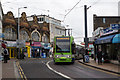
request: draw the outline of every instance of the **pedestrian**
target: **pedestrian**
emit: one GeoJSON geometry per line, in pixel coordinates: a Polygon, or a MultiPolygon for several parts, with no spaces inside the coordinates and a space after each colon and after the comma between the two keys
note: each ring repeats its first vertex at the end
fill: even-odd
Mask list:
{"type": "Polygon", "coordinates": [[[4,54],[3,52],[4,58],[4,63],[7,63],[8,57],[9,59],[9,54],[7,49],[5,47],[4,50],[4,54]]]}
{"type": "Polygon", "coordinates": [[[35,58],[37,58],[37,49],[35,49],[35,58]]]}
{"type": "Polygon", "coordinates": [[[50,51],[49,49],[50,56],[48,57],[52,57],[53,53],[53,47],[51,47],[50,51]]]}
{"type": "Polygon", "coordinates": [[[98,64],[102,64],[102,52],[100,48],[99,51],[97,53],[98,64]]]}
{"type": "Polygon", "coordinates": [[[94,49],[92,47],[91,53],[91,57],[93,60],[94,56],[94,49]]]}
{"type": "Polygon", "coordinates": [[[82,49],[80,50],[83,57],[83,62],[85,62],[85,49],[84,48],[80,48],[82,49]]]}

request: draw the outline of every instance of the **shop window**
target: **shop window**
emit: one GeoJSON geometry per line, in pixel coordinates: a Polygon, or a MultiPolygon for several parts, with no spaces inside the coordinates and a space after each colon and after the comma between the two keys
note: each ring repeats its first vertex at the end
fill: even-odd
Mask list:
{"type": "Polygon", "coordinates": [[[106,23],[106,19],[104,17],[103,19],[103,23],[106,23]]]}

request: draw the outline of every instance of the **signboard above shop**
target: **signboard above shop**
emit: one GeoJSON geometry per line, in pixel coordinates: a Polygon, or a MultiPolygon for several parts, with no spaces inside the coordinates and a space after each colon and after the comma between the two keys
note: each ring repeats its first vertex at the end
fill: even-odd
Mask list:
{"type": "Polygon", "coordinates": [[[32,42],[31,46],[42,47],[41,42],[32,42]]]}
{"type": "Polygon", "coordinates": [[[7,47],[17,47],[17,45],[16,41],[6,41],[7,43],[7,47]]]}
{"type": "Polygon", "coordinates": [[[100,35],[100,31],[103,30],[103,27],[99,27],[92,33],[93,35],[93,37],[99,36],[100,35]]]}
{"type": "Polygon", "coordinates": [[[118,32],[118,31],[120,28],[120,24],[110,24],[110,27],[107,28],[102,30],[100,33],[100,36],[102,36],[114,33],[118,32]]]}
{"type": "Polygon", "coordinates": [[[20,48],[25,47],[25,40],[16,40],[17,44],[17,48],[20,48]]]}

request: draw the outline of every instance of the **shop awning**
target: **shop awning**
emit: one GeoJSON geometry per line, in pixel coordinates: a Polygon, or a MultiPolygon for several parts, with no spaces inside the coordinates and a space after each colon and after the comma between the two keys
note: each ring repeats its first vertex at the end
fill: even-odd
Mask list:
{"type": "Polygon", "coordinates": [[[4,34],[2,33],[0,33],[0,38],[3,38],[4,36],[4,34]]]}
{"type": "Polygon", "coordinates": [[[112,43],[120,43],[120,34],[116,34],[113,38],[112,43]]]}
{"type": "Polygon", "coordinates": [[[101,44],[108,43],[112,43],[112,40],[115,35],[111,35],[109,36],[103,37],[96,40],[95,43],[96,44],[101,44]]]}

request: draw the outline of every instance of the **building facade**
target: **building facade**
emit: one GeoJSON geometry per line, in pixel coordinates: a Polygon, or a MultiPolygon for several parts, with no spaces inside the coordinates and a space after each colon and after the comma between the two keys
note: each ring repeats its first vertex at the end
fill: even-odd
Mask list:
{"type": "Polygon", "coordinates": [[[98,27],[103,27],[104,29],[111,26],[109,25],[111,24],[120,23],[120,16],[97,16],[95,13],[93,16],[93,20],[94,26],[93,24],[94,27],[93,28],[94,32],[98,27]]]}
{"type": "Polygon", "coordinates": [[[49,29],[50,33],[49,31],[50,37],[50,42],[53,42],[54,37],[56,36],[60,36],[64,35],[65,37],[65,27],[63,26],[61,26],[61,21],[51,17],[44,15],[39,15],[37,16],[38,22],[39,24],[44,22],[48,23],[49,29]]]}
{"type": "MultiPolygon", "coordinates": [[[[27,56],[30,57],[36,57],[36,53],[35,55],[36,50],[38,52],[38,56],[37,57],[40,57],[42,55],[42,51],[46,52],[46,54],[48,53],[50,46],[49,48],[51,36],[50,37],[51,30],[54,34],[58,34],[54,32],[60,30],[60,31],[64,31],[64,28],[61,28],[59,25],[58,27],[55,21],[61,22],[60,21],[53,18],[50,18],[55,20],[54,23],[54,24],[52,22],[52,20],[50,21],[49,17],[45,15],[41,15],[37,16],[38,15],[27,16],[25,12],[23,12],[19,18],[19,35],[18,32],[18,18],[14,18],[14,16],[12,12],[10,11],[8,12],[3,17],[3,28],[2,30],[4,34],[4,36],[3,41],[4,39],[7,43],[7,47],[10,54],[10,58],[13,58],[18,56],[17,51],[18,53],[17,49],[18,47],[21,48],[21,51],[25,51],[27,56]],[[56,31],[56,26],[59,29],[57,30],[56,31]],[[53,26],[51,25],[54,25],[54,30],[53,31],[53,26]],[[19,41],[18,39],[19,36],[19,41]]],[[[55,36],[57,35],[53,35],[53,37],[55,36]]],[[[62,33],[61,35],[63,35],[62,33]]],[[[60,23],[59,24],[60,26],[60,23]]]]}
{"type": "Polygon", "coordinates": [[[103,56],[105,59],[106,60],[118,60],[118,55],[120,58],[120,17],[118,16],[113,16],[115,17],[111,16],[95,16],[94,14],[94,28],[93,37],[95,37],[94,47],[95,51],[94,49],[96,55],[97,55],[97,51],[100,49],[102,49],[103,55],[103,56]]]}

